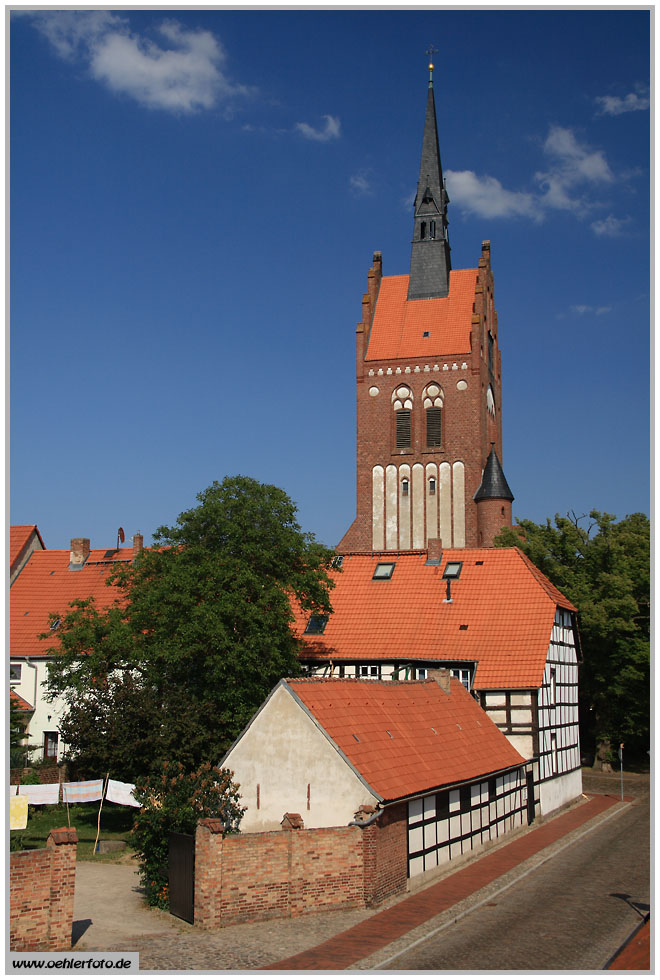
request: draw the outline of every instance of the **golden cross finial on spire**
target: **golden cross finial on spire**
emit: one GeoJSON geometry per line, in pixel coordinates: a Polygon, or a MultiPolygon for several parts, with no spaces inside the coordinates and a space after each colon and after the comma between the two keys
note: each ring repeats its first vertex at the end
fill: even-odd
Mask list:
{"type": "Polygon", "coordinates": [[[433,56],[438,50],[432,43],[426,53],[429,57],[429,83],[432,84],[433,78],[433,71],[434,67],[433,62],[433,56]]]}

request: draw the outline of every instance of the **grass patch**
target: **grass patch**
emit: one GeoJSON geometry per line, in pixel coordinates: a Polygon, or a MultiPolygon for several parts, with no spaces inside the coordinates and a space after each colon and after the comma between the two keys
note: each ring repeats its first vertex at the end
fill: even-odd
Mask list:
{"type": "MultiPolygon", "coordinates": [[[[50,831],[55,828],[68,826],[67,809],[65,804],[40,806],[29,806],[27,827],[23,830],[11,832],[11,838],[24,850],[44,848],[50,831]]],[[[69,804],[70,825],[76,828],[78,839],[77,860],[90,860],[114,863],[126,854],[126,850],[101,855],[92,853],[96,836],[100,801],[93,803],[69,804]]],[[[133,808],[122,806],[104,801],[101,813],[100,831],[99,840],[127,840],[133,825],[134,815],[133,808]]]]}

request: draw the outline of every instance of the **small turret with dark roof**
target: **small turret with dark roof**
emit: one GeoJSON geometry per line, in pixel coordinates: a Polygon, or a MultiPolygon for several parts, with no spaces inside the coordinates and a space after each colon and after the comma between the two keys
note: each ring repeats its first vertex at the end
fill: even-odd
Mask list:
{"type": "Polygon", "coordinates": [[[491,450],[484,470],[481,484],[473,498],[477,502],[490,499],[505,500],[511,502],[515,499],[508,485],[495,449],[495,445],[491,443],[491,450]]]}
{"type": "Polygon", "coordinates": [[[443,176],[439,148],[433,86],[433,65],[429,64],[430,73],[423,143],[417,192],[414,204],[414,226],[408,294],[408,300],[446,297],[449,293],[449,284],[451,264],[447,225],[447,205],[449,201],[443,176]]]}
{"type": "Polygon", "coordinates": [[[488,548],[493,547],[496,538],[504,527],[510,527],[512,523],[512,502],[514,498],[504,475],[494,444],[491,444],[491,450],[483,474],[481,483],[473,498],[477,508],[477,522],[479,546],[488,548]]]}

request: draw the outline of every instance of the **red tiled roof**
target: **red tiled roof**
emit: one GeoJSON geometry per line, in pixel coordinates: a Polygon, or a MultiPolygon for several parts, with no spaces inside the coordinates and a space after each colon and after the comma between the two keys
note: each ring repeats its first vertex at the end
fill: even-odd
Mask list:
{"type": "Polygon", "coordinates": [[[322,636],[303,635],[310,615],[297,611],[295,629],[304,641],[303,661],[334,660],[348,662],[430,660],[465,660],[478,662],[474,682],[476,689],[537,688],[541,683],[557,605],[572,611],[576,608],[545,578],[517,548],[491,549],[444,550],[442,565],[426,565],[427,552],[345,555],[341,570],[331,572],[336,584],[330,595],[333,610],[322,636]],[[452,603],[445,603],[447,584],[441,577],[447,561],[463,561],[460,579],[451,582],[452,603]],[[394,561],[396,565],[391,580],[372,580],[373,572],[379,561],[394,561]]]}
{"type": "MultiPolygon", "coordinates": [[[[118,591],[105,582],[112,568],[104,549],[92,549],[84,568],[69,572],[70,550],[55,550],[35,551],[12,586],[10,594],[10,651],[12,656],[41,656],[56,642],[56,631],[46,640],[39,640],[38,635],[49,630],[53,613],[65,614],[72,600],[94,597],[99,609],[105,609],[118,600],[118,591]]],[[[127,562],[133,559],[132,547],[113,551],[113,562],[127,562]]]]}
{"type": "Polygon", "coordinates": [[[474,779],[521,764],[524,760],[486,715],[457,679],[452,679],[451,694],[446,694],[435,680],[402,683],[356,680],[317,680],[288,680],[287,684],[364,779],[385,800],[398,799],[438,787],[474,779]]]}
{"type": "Polygon", "coordinates": [[[12,689],[10,692],[10,699],[20,711],[30,712],[34,710],[33,706],[28,703],[24,698],[20,696],[17,692],[12,689]]]}
{"type": "Polygon", "coordinates": [[[384,277],[381,281],[365,359],[369,361],[401,358],[436,357],[469,353],[473,306],[478,269],[451,270],[450,277],[450,291],[448,297],[407,301],[409,275],[384,277]],[[427,330],[430,337],[422,337],[427,330]]]}
{"type": "Polygon", "coordinates": [[[42,540],[36,525],[12,525],[10,528],[10,567],[13,567],[16,560],[27,543],[33,532],[35,531],[43,547],[45,547],[42,540]]]}

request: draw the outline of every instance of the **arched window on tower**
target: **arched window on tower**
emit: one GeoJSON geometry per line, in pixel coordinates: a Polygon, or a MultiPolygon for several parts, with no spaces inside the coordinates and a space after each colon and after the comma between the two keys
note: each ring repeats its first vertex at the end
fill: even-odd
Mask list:
{"type": "Polygon", "coordinates": [[[426,222],[421,222],[420,227],[420,239],[423,240],[426,238],[426,222]]]}
{"type": "Polygon", "coordinates": [[[436,223],[433,219],[431,222],[430,220],[430,236],[429,236],[432,240],[436,238],[436,223]]]}
{"type": "Polygon", "coordinates": [[[426,416],[426,445],[430,448],[438,448],[442,446],[442,419],[444,394],[439,384],[431,383],[425,389],[423,393],[423,400],[426,416]]]}
{"type": "Polygon", "coordinates": [[[400,385],[393,391],[392,402],[394,414],[394,444],[396,450],[410,449],[412,445],[412,416],[413,398],[411,389],[405,385],[400,385]]]}

